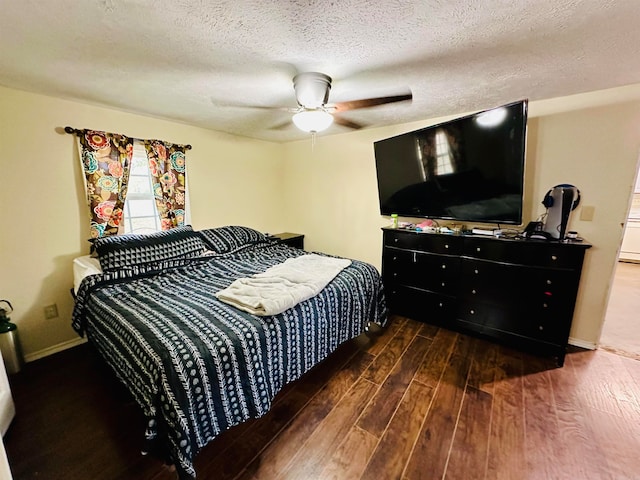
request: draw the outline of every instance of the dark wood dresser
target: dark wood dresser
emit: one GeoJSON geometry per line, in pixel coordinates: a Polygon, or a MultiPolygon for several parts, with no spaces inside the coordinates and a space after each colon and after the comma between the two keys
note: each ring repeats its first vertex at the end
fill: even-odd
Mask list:
{"type": "Polygon", "coordinates": [[[585,253],[591,245],[582,242],[567,243],[556,241],[510,239],[475,236],[436,234],[385,228],[383,232],[383,250],[382,273],[387,301],[391,312],[451,329],[477,335],[537,354],[557,357],[558,365],[563,365],[585,253]]]}

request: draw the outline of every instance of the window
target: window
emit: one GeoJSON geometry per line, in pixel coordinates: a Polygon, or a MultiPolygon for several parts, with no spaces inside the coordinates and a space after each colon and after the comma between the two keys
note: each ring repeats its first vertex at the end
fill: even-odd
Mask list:
{"type": "Polygon", "coordinates": [[[437,158],[436,169],[436,175],[439,175],[453,173],[452,157],[449,143],[446,134],[443,130],[440,129],[436,131],[436,154],[437,158]]]}
{"type": "Polygon", "coordinates": [[[124,207],[124,233],[149,233],[161,230],[160,221],[153,192],[152,182],[148,164],[147,154],[143,144],[135,139],[127,195],[124,207]]]}

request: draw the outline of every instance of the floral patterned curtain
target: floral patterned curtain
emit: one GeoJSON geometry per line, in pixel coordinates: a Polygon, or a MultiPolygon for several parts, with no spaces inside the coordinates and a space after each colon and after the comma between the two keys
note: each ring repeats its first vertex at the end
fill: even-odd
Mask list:
{"type": "Polygon", "coordinates": [[[144,143],[148,158],[150,171],[153,181],[153,188],[157,209],[160,217],[162,230],[168,230],[175,227],[184,225],[185,209],[185,177],[186,173],[185,166],[185,147],[158,140],[145,140],[144,143]]]}
{"type": "Polygon", "coordinates": [[[123,218],[123,208],[126,195],[133,149],[133,139],[123,135],[91,130],[84,130],[80,136],[81,154],[86,180],[87,195],[91,222],[91,237],[95,238],[117,234],[123,218]]]}

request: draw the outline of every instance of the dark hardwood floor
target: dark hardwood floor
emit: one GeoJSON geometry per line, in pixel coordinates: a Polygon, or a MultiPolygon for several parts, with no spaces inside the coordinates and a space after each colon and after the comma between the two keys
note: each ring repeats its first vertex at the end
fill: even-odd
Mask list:
{"type": "MultiPolygon", "coordinates": [[[[571,351],[563,368],[556,368],[552,361],[517,352],[494,344],[395,316],[390,326],[379,335],[347,343],[316,368],[280,393],[268,415],[227,431],[201,451],[195,460],[199,479],[377,479],[425,480],[430,479],[640,479],[640,362],[603,351],[571,351]]],[[[26,365],[22,372],[10,377],[17,415],[4,440],[15,479],[104,479],[175,479],[175,474],[155,456],[140,456],[144,423],[140,411],[86,344],[26,365]]]]}

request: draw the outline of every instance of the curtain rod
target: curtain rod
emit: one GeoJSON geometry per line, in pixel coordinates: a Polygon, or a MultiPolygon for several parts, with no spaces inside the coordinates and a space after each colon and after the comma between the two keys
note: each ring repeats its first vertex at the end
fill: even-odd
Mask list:
{"type": "MultiPolygon", "coordinates": [[[[78,136],[82,135],[84,131],[82,130],[72,128],[74,127],[67,126],[65,128],[64,126],[64,131],[68,134],[74,134],[78,136]]],[[[192,149],[192,146],[189,144],[185,145],[183,145],[185,149],[190,150],[192,149]]]]}

